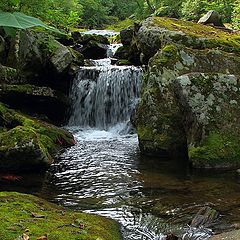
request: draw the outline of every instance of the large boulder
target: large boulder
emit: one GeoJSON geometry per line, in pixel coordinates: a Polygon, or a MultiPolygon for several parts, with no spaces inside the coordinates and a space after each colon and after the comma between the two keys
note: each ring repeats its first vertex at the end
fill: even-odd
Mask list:
{"type": "Polygon", "coordinates": [[[240,59],[238,55],[221,51],[208,49],[202,50],[188,48],[182,45],[174,44],[167,44],[151,58],[149,62],[148,69],[143,88],[142,98],[136,113],[135,122],[139,138],[140,147],[143,153],[148,154],[160,155],[165,154],[178,154],[186,151],[191,161],[195,167],[235,167],[240,165],[240,157],[238,148],[240,136],[236,129],[240,129],[240,123],[238,120],[239,110],[238,106],[239,96],[239,89],[238,82],[240,59]],[[225,119],[220,120],[221,116],[225,119]]]}
{"type": "Polygon", "coordinates": [[[4,84],[0,86],[0,101],[8,105],[12,108],[20,110],[23,112],[28,114],[46,118],[51,122],[55,124],[59,125],[63,124],[66,119],[68,109],[70,108],[70,102],[68,98],[62,93],[56,90],[54,90],[48,87],[40,87],[32,85],[27,84],[23,85],[10,85],[4,84]]]}
{"type": "Polygon", "coordinates": [[[148,64],[148,70],[146,74],[142,92],[142,98],[137,110],[134,120],[138,133],[140,148],[143,153],[160,156],[165,155],[175,155],[179,157],[179,154],[188,155],[193,167],[213,168],[217,167],[228,168],[240,166],[240,152],[238,148],[240,136],[240,124],[238,116],[240,112],[238,105],[239,99],[239,88],[238,84],[240,72],[239,68],[240,62],[240,43],[239,36],[234,33],[229,33],[207,26],[175,19],[152,17],[143,22],[139,29],[134,34],[133,42],[139,51],[142,63],[148,64]]]}
{"type": "Polygon", "coordinates": [[[0,171],[14,171],[35,170],[39,170],[50,166],[53,161],[54,154],[62,148],[72,146],[75,142],[73,136],[65,130],[58,128],[54,126],[38,120],[36,120],[20,113],[7,108],[6,106],[0,103],[0,171]]]}
{"type": "Polygon", "coordinates": [[[24,75],[28,83],[32,84],[50,86],[57,89],[62,90],[69,91],[65,89],[70,85],[68,71],[70,68],[71,63],[75,61],[76,57],[72,53],[70,49],[57,41],[51,36],[44,33],[40,33],[35,31],[29,31],[26,30],[22,31],[18,31],[15,38],[11,39],[11,44],[6,65],[15,69],[16,69],[24,75]]]}
{"type": "Polygon", "coordinates": [[[60,75],[61,76],[66,71],[73,60],[73,57],[71,52],[68,48],[57,41],[55,39],[54,43],[56,48],[51,56],[49,61],[50,65],[50,66],[55,74],[58,76],[60,75]]]}
{"type": "Polygon", "coordinates": [[[135,32],[134,37],[132,42],[132,46],[137,48],[142,56],[141,57],[143,64],[147,64],[149,59],[154,56],[158,50],[168,43],[176,43],[195,49],[217,49],[229,52],[234,52],[239,54],[240,50],[240,46],[239,35],[236,33],[228,33],[210,26],[204,26],[200,24],[194,23],[177,19],[154,17],[152,17],[145,20],[141,25],[139,29],[135,32]]]}
{"type": "Polygon", "coordinates": [[[132,26],[130,26],[120,31],[121,44],[122,43],[124,45],[130,45],[132,41],[134,34],[134,27],[132,26]]]}

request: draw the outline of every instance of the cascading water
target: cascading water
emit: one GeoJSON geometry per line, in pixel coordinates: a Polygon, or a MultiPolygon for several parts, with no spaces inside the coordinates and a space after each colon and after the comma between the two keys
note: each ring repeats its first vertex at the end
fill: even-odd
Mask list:
{"type": "Polygon", "coordinates": [[[93,127],[106,130],[119,123],[123,123],[129,121],[131,113],[134,109],[140,93],[141,81],[142,72],[140,68],[124,66],[120,66],[104,65],[106,66],[84,67],[80,68],[78,75],[74,82],[71,95],[73,100],[73,112],[70,118],[69,123],[70,126],[93,127]]]}

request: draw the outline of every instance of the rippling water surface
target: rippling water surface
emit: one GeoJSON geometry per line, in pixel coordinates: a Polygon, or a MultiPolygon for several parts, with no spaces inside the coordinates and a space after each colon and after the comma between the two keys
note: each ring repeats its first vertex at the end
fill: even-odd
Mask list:
{"type": "Polygon", "coordinates": [[[140,156],[136,134],[128,135],[118,135],[119,128],[114,128],[107,131],[92,129],[70,128],[77,140],[77,145],[71,148],[59,156],[59,161],[50,168],[40,194],[50,200],[72,208],[113,218],[122,224],[124,239],[128,240],[147,239],[165,239],[165,234],[172,232],[181,236],[185,235],[185,239],[207,239],[212,233],[210,229],[191,229],[187,227],[194,214],[203,206],[209,205],[221,211],[222,216],[216,225],[212,227],[214,231],[220,231],[231,228],[233,223],[239,222],[240,210],[240,188],[234,176],[229,176],[225,179],[226,173],[218,173],[214,174],[204,173],[190,173],[183,159],[175,161],[161,159],[144,158],[140,156]]]}

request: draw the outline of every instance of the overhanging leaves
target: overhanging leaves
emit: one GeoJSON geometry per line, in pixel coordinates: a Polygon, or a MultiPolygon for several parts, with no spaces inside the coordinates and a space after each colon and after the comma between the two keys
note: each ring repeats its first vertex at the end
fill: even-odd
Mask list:
{"type": "Polygon", "coordinates": [[[35,27],[42,27],[49,30],[62,34],[64,34],[61,32],[57,29],[49,26],[44,23],[39,19],[29,16],[19,12],[9,13],[11,12],[0,12],[0,26],[1,26],[5,28],[7,27],[21,29],[25,29],[35,27]]]}

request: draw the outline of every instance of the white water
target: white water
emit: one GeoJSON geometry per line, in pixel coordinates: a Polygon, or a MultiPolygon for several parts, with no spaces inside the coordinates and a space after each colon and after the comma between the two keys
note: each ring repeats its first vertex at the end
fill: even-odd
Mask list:
{"type": "Polygon", "coordinates": [[[75,126],[87,128],[89,127],[106,130],[118,124],[125,123],[125,125],[129,122],[131,114],[132,114],[139,99],[140,95],[142,72],[140,68],[129,66],[117,66],[109,65],[108,62],[101,60],[100,61],[94,60],[97,62],[97,66],[89,67],[81,67],[72,87],[71,97],[73,101],[73,109],[68,126],[75,126]],[[104,66],[99,66],[102,62],[104,66]]]}

